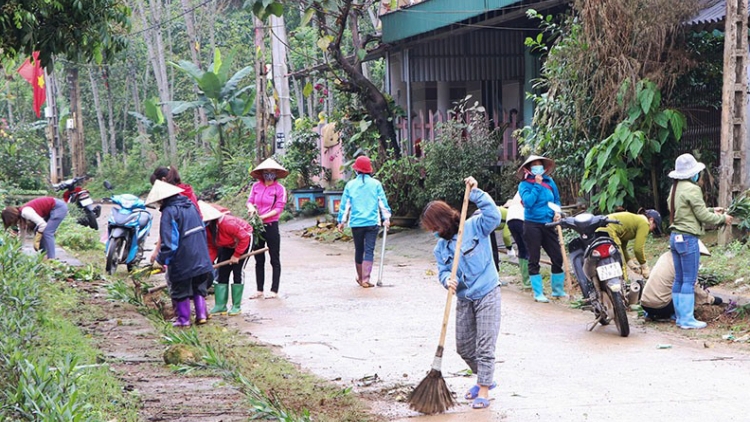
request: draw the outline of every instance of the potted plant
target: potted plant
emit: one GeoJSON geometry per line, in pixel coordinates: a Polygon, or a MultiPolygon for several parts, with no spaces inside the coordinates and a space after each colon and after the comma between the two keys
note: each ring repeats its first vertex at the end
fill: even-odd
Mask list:
{"type": "Polygon", "coordinates": [[[344,188],[346,184],[345,180],[342,179],[337,181],[333,186],[325,190],[324,192],[326,204],[326,208],[329,214],[336,216],[338,215],[340,204],[342,197],[344,188]]]}
{"type": "Polygon", "coordinates": [[[423,183],[424,175],[424,168],[420,160],[412,156],[403,156],[397,159],[390,159],[381,164],[375,176],[383,185],[387,199],[392,211],[391,224],[396,226],[411,227],[415,225],[423,208],[427,201],[423,183]]]}
{"type": "Polygon", "coordinates": [[[325,208],[325,198],[323,194],[323,189],[312,179],[321,175],[322,169],[320,162],[319,134],[313,131],[314,123],[310,120],[305,118],[296,120],[294,130],[291,134],[291,140],[282,159],[285,167],[293,175],[289,179],[297,187],[290,189],[293,199],[294,210],[298,212],[302,210],[306,203],[312,202],[321,210],[325,208]]]}

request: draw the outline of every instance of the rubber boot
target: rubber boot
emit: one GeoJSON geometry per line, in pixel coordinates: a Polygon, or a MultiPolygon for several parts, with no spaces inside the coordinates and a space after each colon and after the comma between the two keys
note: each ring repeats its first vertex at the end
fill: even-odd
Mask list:
{"type": "Polygon", "coordinates": [[[244,284],[232,284],[231,286],[232,304],[232,308],[229,310],[228,315],[231,316],[239,315],[241,312],[241,306],[242,296],[244,289],[244,284]]]}
{"type": "Polygon", "coordinates": [[[532,288],[534,296],[534,301],[542,303],[548,303],[549,301],[543,293],[543,283],[541,274],[530,275],[530,281],[532,288]]]}
{"type": "Polygon", "coordinates": [[[361,264],[355,264],[357,275],[357,280],[356,278],[357,283],[361,285],[362,283],[362,269],[363,265],[361,264]]]}
{"type": "Polygon", "coordinates": [[[374,286],[370,283],[371,270],[372,272],[373,265],[373,261],[363,261],[362,266],[362,284],[361,282],[362,287],[370,287],[374,286]]]}
{"type": "Polygon", "coordinates": [[[551,273],[551,279],[552,297],[568,297],[564,290],[565,277],[564,273],[551,273]]]}
{"type": "Polygon", "coordinates": [[[202,325],[206,323],[208,318],[207,305],[204,297],[198,294],[193,296],[194,307],[195,309],[195,325],[202,325]]]}
{"type": "Polygon", "coordinates": [[[523,288],[527,289],[531,288],[531,284],[529,279],[528,264],[528,259],[519,258],[518,262],[519,264],[521,275],[523,288]]]}
{"type": "Polygon", "coordinates": [[[695,298],[693,293],[681,293],[677,294],[673,294],[673,302],[675,297],[678,296],[679,298],[675,304],[675,309],[677,316],[677,325],[683,329],[701,329],[707,326],[706,322],[699,321],[694,318],[694,306],[695,298]]]}
{"type": "Polygon", "coordinates": [[[173,327],[189,327],[191,324],[190,318],[191,312],[190,300],[191,299],[187,298],[180,301],[177,301],[175,311],[177,318],[175,322],[173,322],[173,327]]]}
{"type": "Polygon", "coordinates": [[[210,312],[212,314],[227,314],[228,285],[224,283],[219,283],[214,285],[215,305],[210,312]]]}

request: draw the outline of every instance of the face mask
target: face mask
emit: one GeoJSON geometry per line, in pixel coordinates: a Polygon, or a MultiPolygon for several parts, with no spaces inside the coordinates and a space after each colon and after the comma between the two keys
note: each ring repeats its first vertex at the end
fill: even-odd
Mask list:
{"type": "Polygon", "coordinates": [[[700,175],[700,173],[699,173],[695,175],[691,178],[691,180],[692,182],[697,183],[699,179],[700,175]]]}
{"type": "Polygon", "coordinates": [[[544,166],[542,165],[533,165],[535,166],[531,166],[530,170],[533,175],[543,175],[545,171],[544,166]]]}
{"type": "Polygon", "coordinates": [[[272,181],[276,180],[276,173],[271,172],[269,173],[263,173],[263,177],[265,181],[272,181]]]}
{"type": "Polygon", "coordinates": [[[440,239],[441,237],[439,233],[440,232],[434,232],[433,234],[436,239],[440,239]]]}

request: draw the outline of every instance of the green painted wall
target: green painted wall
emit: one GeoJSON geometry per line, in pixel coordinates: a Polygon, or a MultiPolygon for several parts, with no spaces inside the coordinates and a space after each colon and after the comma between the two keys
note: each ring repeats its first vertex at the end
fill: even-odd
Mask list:
{"type": "Polygon", "coordinates": [[[520,2],[519,0],[426,0],[424,2],[381,16],[383,38],[383,42],[390,43],[402,40],[480,15],[488,11],[495,10],[520,2]]]}

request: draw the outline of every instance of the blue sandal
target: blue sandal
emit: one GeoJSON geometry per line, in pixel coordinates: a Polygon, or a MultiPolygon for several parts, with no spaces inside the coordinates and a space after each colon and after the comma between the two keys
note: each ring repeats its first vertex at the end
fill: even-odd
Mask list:
{"type": "Polygon", "coordinates": [[[478,398],[475,398],[472,404],[472,408],[475,409],[484,409],[489,407],[490,405],[490,401],[489,399],[477,397],[478,398]]]}
{"type": "MultiPolygon", "coordinates": [[[[464,398],[467,400],[472,400],[477,398],[479,390],[480,389],[479,385],[474,385],[466,393],[464,398]]],[[[489,390],[493,389],[497,386],[495,381],[489,386],[489,390]]]]}

